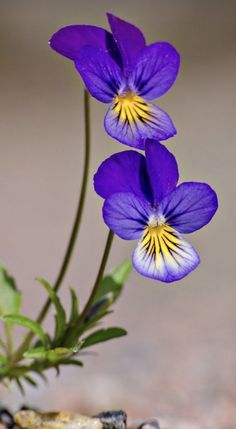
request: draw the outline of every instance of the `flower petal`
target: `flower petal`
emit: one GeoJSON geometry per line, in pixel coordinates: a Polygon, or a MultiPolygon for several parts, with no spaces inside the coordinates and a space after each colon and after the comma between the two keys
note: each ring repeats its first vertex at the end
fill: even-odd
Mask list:
{"type": "Polygon", "coordinates": [[[178,172],[178,166],[175,158],[171,152],[164,146],[157,141],[148,139],[146,142],[146,146],[145,150],[146,156],[147,169],[151,184],[152,188],[153,198],[153,202],[155,203],[159,202],[176,187],[178,180],[179,175],[178,172]]]}
{"type": "Polygon", "coordinates": [[[173,282],[179,280],[184,277],[197,267],[200,262],[199,256],[193,247],[186,241],[172,228],[167,225],[163,225],[154,229],[150,229],[147,227],[133,254],[133,264],[135,269],[141,274],[147,277],[165,282],[173,282]]]}
{"type": "Polygon", "coordinates": [[[110,197],[113,194],[119,192],[131,192],[137,196],[149,198],[151,197],[151,191],[148,177],[146,167],[145,157],[139,153],[131,150],[126,151],[114,154],[103,162],[98,169],[98,170],[94,177],[94,184],[95,190],[101,197],[106,198],[110,197]]]}
{"type": "Polygon", "coordinates": [[[89,45],[102,50],[105,52],[109,52],[112,56],[115,56],[117,50],[115,42],[113,37],[111,33],[102,28],[90,25],[71,25],[62,28],[53,34],[49,42],[50,47],[57,52],[62,55],[74,61],[76,61],[79,50],[83,47],[89,45]]]}
{"type": "Polygon", "coordinates": [[[108,134],[119,141],[130,146],[141,149],[145,149],[145,139],[149,138],[161,141],[169,138],[176,134],[176,130],[171,119],[168,114],[156,106],[133,94],[129,95],[121,96],[116,96],[113,103],[106,114],[104,126],[108,134]]]}
{"type": "Polygon", "coordinates": [[[138,197],[131,193],[115,193],[105,201],[103,208],[103,214],[104,220],[108,227],[116,234],[120,237],[124,239],[131,240],[139,238],[142,234],[147,224],[148,220],[150,216],[150,206],[148,202],[143,198],[138,197]]]}
{"type": "Polygon", "coordinates": [[[90,46],[87,46],[80,49],[75,62],[76,69],[80,74],[87,88],[92,96],[105,103],[109,103],[118,91],[118,89],[122,87],[122,74],[121,70],[117,64],[109,55],[98,49],[90,46]]]}
{"type": "Polygon", "coordinates": [[[178,53],[174,47],[168,43],[164,42],[158,42],[144,48],[141,52],[130,76],[129,83],[130,88],[141,96],[149,100],[152,100],[159,97],[168,91],[176,79],[179,70],[180,58],[178,53]]]}
{"type": "Polygon", "coordinates": [[[107,14],[108,19],[113,36],[116,42],[121,55],[123,64],[123,68],[128,72],[134,63],[139,53],[145,46],[145,40],[144,36],[140,30],[136,26],[121,19],[115,16],[108,12],[107,14]]]}
{"type": "Polygon", "coordinates": [[[191,182],[187,182],[180,185],[171,193],[162,200],[159,206],[159,211],[164,217],[167,223],[182,233],[190,233],[199,229],[210,222],[218,207],[217,195],[213,189],[206,183],[191,182]]]}

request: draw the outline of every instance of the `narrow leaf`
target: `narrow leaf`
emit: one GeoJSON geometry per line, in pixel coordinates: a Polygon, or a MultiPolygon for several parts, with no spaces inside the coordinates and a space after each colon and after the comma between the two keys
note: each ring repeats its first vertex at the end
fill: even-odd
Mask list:
{"type": "Polygon", "coordinates": [[[71,359],[67,358],[69,359],[63,359],[60,361],[60,365],[73,365],[82,367],[83,366],[83,362],[79,360],[75,359],[71,359]]]}
{"type": "Polygon", "coordinates": [[[96,315],[87,322],[85,326],[83,326],[83,330],[78,334],[81,335],[83,331],[84,332],[88,330],[91,330],[93,327],[97,326],[99,321],[106,316],[113,313],[113,311],[111,310],[106,310],[96,315]]]}
{"type": "Polygon", "coordinates": [[[0,316],[3,316],[7,314],[12,314],[12,313],[16,314],[19,313],[21,302],[21,295],[19,291],[17,291],[15,282],[13,278],[9,276],[7,272],[4,267],[0,266],[0,298],[1,296],[0,303],[0,316]]]}
{"type": "Polygon", "coordinates": [[[47,355],[47,359],[52,362],[56,362],[61,360],[64,356],[65,357],[74,353],[71,349],[60,347],[56,348],[52,350],[49,350],[47,355]]]}
{"type": "Polygon", "coordinates": [[[60,374],[60,369],[59,365],[55,365],[57,366],[54,366],[55,372],[56,370],[56,376],[58,377],[60,374]]]}
{"type": "Polygon", "coordinates": [[[31,385],[35,387],[37,387],[37,383],[36,382],[31,376],[27,375],[26,375],[22,378],[31,385]]]}
{"type": "Polygon", "coordinates": [[[20,315],[14,314],[10,314],[3,317],[3,320],[10,323],[22,326],[29,329],[39,337],[46,348],[48,345],[48,339],[46,334],[40,324],[27,317],[20,315]]]}
{"type": "Polygon", "coordinates": [[[99,343],[107,341],[111,339],[123,336],[127,334],[127,331],[122,328],[116,327],[110,327],[112,328],[101,329],[94,332],[90,335],[87,337],[83,339],[83,344],[81,348],[84,348],[89,347],[97,343],[99,343]]]}
{"type": "Polygon", "coordinates": [[[114,269],[111,275],[115,283],[120,284],[124,284],[128,277],[132,269],[132,265],[130,259],[126,259],[114,269]]]}
{"type": "Polygon", "coordinates": [[[46,359],[47,353],[47,349],[46,349],[43,347],[36,347],[36,348],[26,351],[23,356],[26,359],[31,359],[42,360],[46,359]]]}
{"type": "Polygon", "coordinates": [[[25,391],[23,386],[19,378],[15,378],[16,383],[20,391],[23,396],[25,395],[25,391]]]}
{"type": "Polygon", "coordinates": [[[56,311],[56,323],[55,336],[54,341],[56,342],[61,338],[62,338],[65,331],[66,325],[66,314],[64,309],[59,298],[53,289],[47,281],[43,279],[39,278],[38,277],[37,281],[44,286],[44,287],[47,291],[55,307],[56,311]]]}
{"type": "Polygon", "coordinates": [[[77,348],[73,347],[74,348],[70,348],[58,347],[53,349],[49,349],[49,350],[42,347],[38,347],[30,350],[24,353],[24,358],[28,359],[41,360],[48,360],[53,362],[60,361],[62,358],[67,357],[76,353],[77,353],[80,347],[78,346],[77,348]]]}
{"type": "Polygon", "coordinates": [[[37,370],[39,371],[35,371],[39,377],[43,380],[45,384],[48,384],[48,380],[47,377],[42,373],[44,372],[37,370]]]}
{"type": "Polygon", "coordinates": [[[71,313],[69,323],[70,327],[71,326],[75,324],[78,318],[79,314],[79,310],[78,299],[76,294],[73,288],[70,289],[71,297],[71,313]]]}
{"type": "Polygon", "coordinates": [[[102,314],[104,314],[107,310],[107,308],[111,305],[112,301],[110,294],[106,294],[108,295],[104,296],[98,300],[95,304],[93,304],[88,313],[85,319],[85,323],[87,324],[89,322],[93,321],[102,314]]]}
{"type": "Polygon", "coordinates": [[[130,260],[124,260],[120,265],[115,268],[111,274],[103,278],[100,284],[96,295],[95,296],[94,302],[99,301],[103,296],[110,294],[110,300],[112,305],[119,296],[127,279],[132,267],[130,260]]]}

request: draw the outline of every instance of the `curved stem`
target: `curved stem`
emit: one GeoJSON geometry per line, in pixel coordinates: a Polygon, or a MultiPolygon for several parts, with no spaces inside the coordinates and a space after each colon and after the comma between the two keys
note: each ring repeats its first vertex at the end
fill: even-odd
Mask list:
{"type": "Polygon", "coordinates": [[[102,259],[100,265],[99,269],[94,285],[87,302],[81,314],[80,314],[74,327],[69,331],[64,343],[63,346],[71,345],[71,343],[74,339],[76,335],[80,330],[80,327],[83,323],[90,309],[94,302],[94,299],[97,293],[100,283],[103,278],[104,273],[112,245],[113,240],[114,236],[113,232],[110,229],[109,231],[102,259]]]}
{"type": "MultiPolygon", "coordinates": [[[[80,226],[83,212],[86,193],[88,180],[90,159],[90,113],[89,98],[89,94],[85,89],[84,94],[84,104],[85,126],[85,154],[83,170],[83,176],[79,200],[75,219],[66,251],[62,264],[53,288],[56,293],[61,285],[64,278],[70,262],[72,254],[74,249],[80,226]]],[[[18,361],[22,356],[25,350],[27,350],[34,336],[34,335],[31,331],[25,338],[22,344],[16,352],[14,358],[15,361],[18,361]]],[[[51,304],[51,300],[48,299],[41,310],[37,319],[37,322],[40,323],[43,321],[46,315],[51,304]]]]}
{"type": "MultiPolygon", "coordinates": [[[[85,127],[85,154],[83,172],[83,177],[81,189],[78,206],[75,219],[70,238],[63,262],[57,278],[53,288],[55,292],[58,290],[64,278],[71,259],[72,254],[74,249],[77,237],[81,222],[85,199],[87,187],[89,170],[90,152],[90,119],[89,98],[89,94],[85,89],[84,93],[85,127]]],[[[45,317],[50,306],[52,301],[48,299],[40,313],[37,320],[38,323],[41,323],[45,317]]]]}
{"type": "Polygon", "coordinates": [[[93,303],[95,297],[100,283],[103,277],[103,276],[107,262],[111,248],[114,236],[114,234],[110,229],[107,238],[106,244],[103,255],[98,273],[92,290],[88,300],[81,314],[78,319],[78,324],[85,319],[86,315],[87,315],[88,311],[93,303]]]}

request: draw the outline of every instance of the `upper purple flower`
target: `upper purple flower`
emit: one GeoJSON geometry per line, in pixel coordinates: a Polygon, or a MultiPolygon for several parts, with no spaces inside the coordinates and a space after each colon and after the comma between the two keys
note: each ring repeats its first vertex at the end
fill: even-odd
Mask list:
{"type": "Polygon", "coordinates": [[[216,194],[208,184],[195,182],[186,182],[177,186],[178,178],[178,167],[174,156],[162,144],[149,139],[146,143],[146,158],[141,154],[131,150],[115,154],[103,162],[94,177],[94,184],[96,192],[105,199],[103,210],[104,221],[112,231],[122,238],[127,240],[140,239],[133,255],[133,264],[136,270],[143,275],[166,282],[172,282],[180,279],[196,268],[200,261],[198,254],[190,244],[181,237],[180,233],[190,233],[201,228],[209,222],[217,210],[218,204],[216,194]]]}
{"type": "Polygon", "coordinates": [[[107,14],[112,33],[96,26],[84,25],[73,25],[62,28],[53,35],[49,43],[52,48],[62,55],[74,61],[76,68],[92,96],[105,103],[112,103],[105,117],[105,128],[109,135],[123,143],[144,150],[146,138],[152,138],[162,142],[175,134],[176,130],[171,119],[167,113],[150,102],[152,100],[161,96],[167,92],[173,84],[177,76],[180,62],[179,54],[173,46],[166,42],[157,42],[147,46],[142,32],[135,26],[116,17],[111,13],[107,14]]]}

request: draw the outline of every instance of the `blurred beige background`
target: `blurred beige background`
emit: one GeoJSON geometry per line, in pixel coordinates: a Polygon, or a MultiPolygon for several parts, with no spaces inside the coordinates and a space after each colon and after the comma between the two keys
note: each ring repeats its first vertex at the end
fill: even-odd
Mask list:
{"type": "MultiPolygon", "coordinates": [[[[140,26],[146,35],[148,41],[165,40],[173,43],[183,56],[180,74],[175,86],[156,103],[171,114],[179,134],[167,144],[178,158],[182,180],[207,181],[218,192],[220,207],[216,217],[208,227],[192,235],[190,239],[201,255],[202,263],[194,273],[179,283],[170,286],[142,278],[133,272],[113,315],[106,324],[120,324],[128,329],[129,336],[96,348],[98,356],[87,356],[84,369],[65,369],[59,379],[51,372],[49,386],[40,383],[40,390],[29,389],[27,398],[22,399],[14,387],[10,393],[1,388],[0,401],[17,409],[23,402],[46,409],[59,408],[94,413],[103,409],[122,408],[128,411],[130,418],[143,418],[153,416],[170,416],[196,421],[204,428],[236,429],[236,374],[235,207],[235,150],[236,1],[170,0],[121,1],[0,0],[1,66],[0,189],[1,200],[0,221],[0,260],[16,278],[19,288],[24,291],[23,311],[33,317],[46,296],[33,279],[39,275],[53,282],[62,259],[75,212],[83,159],[83,86],[71,62],[51,51],[47,44],[50,35],[65,24],[86,23],[107,27],[105,12],[109,11],[140,26]]],[[[92,142],[93,146],[89,193],[80,238],[60,297],[69,305],[69,295],[66,287],[73,285],[79,292],[83,303],[95,277],[106,235],[106,228],[101,219],[102,202],[92,189],[92,174],[104,158],[113,152],[126,149],[106,135],[102,125],[106,106],[92,99],[92,142]]],[[[108,269],[112,267],[131,254],[133,244],[116,238],[108,269]]]]}

